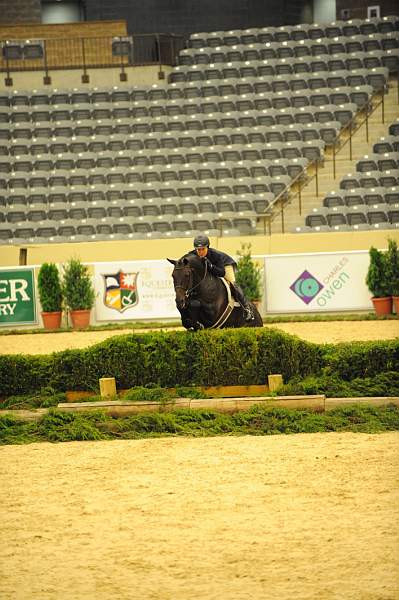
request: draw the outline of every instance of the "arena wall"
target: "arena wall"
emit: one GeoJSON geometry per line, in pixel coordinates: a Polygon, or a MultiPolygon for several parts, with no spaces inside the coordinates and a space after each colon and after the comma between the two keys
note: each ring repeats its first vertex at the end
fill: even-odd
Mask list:
{"type": "MultiPolygon", "coordinates": [[[[44,71],[17,72],[12,72],[13,86],[13,90],[37,90],[44,89],[48,92],[54,89],[65,89],[72,88],[87,89],[91,90],[96,87],[110,87],[114,86],[132,88],[132,86],[138,86],[147,87],[155,84],[161,86],[166,85],[168,75],[173,68],[169,66],[149,65],[151,66],[143,66],[125,67],[124,71],[127,76],[127,82],[120,82],[121,67],[102,69],[86,69],[90,79],[88,84],[82,84],[82,70],[75,69],[67,70],[50,70],[51,85],[44,86],[43,81],[44,71]],[[159,79],[160,70],[166,76],[162,79],[159,79]]],[[[0,78],[0,90],[11,90],[5,84],[5,78],[0,78]]]]}
{"type": "MultiPolygon", "coordinates": [[[[294,234],[263,236],[220,237],[211,239],[211,243],[214,247],[231,254],[235,255],[240,248],[242,243],[250,243],[252,255],[279,254],[295,254],[311,252],[324,252],[362,250],[368,250],[371,245],[380,248],[387,248],[387,239],[391,237],[399,240],[399,232],[391,230],[369,231],[330,233],[294,234]]],[[[192,248],[192,239],[176,238],[170,239],[119,241],[58,244],[37,244],[27,247],[27,265],[38,265],[50,259],[58,264],[66,261],[73,256],[78,256],[83,262],[92,262],[130,260],[161,259],[168,257],[176,259],[192,248]]],[[[17,266],[20,262],[20,246],[0,246],[0,266],[17,266]]]]}

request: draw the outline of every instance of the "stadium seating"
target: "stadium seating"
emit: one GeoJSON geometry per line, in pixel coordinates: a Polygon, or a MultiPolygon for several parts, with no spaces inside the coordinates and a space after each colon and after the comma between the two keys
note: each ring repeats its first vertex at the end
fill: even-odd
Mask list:
{"type": "MultiPolygon", "coordinates": [[[[271,212],[276,197],[286,194],[295,179],[307,180],[306,169],[313,162],[323,163],[325,148],[333,143],[359,110],[367,109],[374,93],[385,89],[390,72],[398,71],[399,49],[396,17],[352,22],[341,21],[327,25],[302,25],[192,34],[166,87],[103,88],[42,91],[17,90],[0,92],[0,204],[5,210],[0,225],[1,240],[58,241],[181,236],[204,230],[222,233],[255,234],[258,217],[271,212]]],[[[395,194],[398,183],[397,132],[393,124],[389,137],[375,146],[373,155],[359,161],[357,172],[341,181],[341,194],[326,196],[322,207],[330,212],[308,215],[306,227],[350,227],[354,224],[373,227],[397,223],[395,194]],[[387,188],[395,190],[374,208],[364,213],[365,221],[342,210],[351,208],[344,193],[353,189],[387,188]]]]}

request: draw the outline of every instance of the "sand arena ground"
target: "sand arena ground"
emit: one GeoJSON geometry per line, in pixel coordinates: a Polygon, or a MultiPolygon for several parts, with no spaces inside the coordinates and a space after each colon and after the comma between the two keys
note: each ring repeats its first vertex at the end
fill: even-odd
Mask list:
{"type": "MultiPolygon", "coordinates": [[[[259,437],[175,438],[122,441],[7,446],[0,448],[0,598],[4,600],[76,600],[91,598],[98,600],[318,600],[398,600],[399,592],[399,432],[374,435],[345,433],[259,437]]],[[[398,336],[398,322],[337,323],[335,328],[325,323],[300,324],[298,335],[312,341],[342,341],[352,339],[381,339],[398,336]]],[[[46,338],[45,348],[53,347],[48,335],[34,335],[35,343],[29,348],[26,335],[1,338],[36,354],[41,347],[38,338],[46,338]]],[[[73,333],[73,343],[90,345],[85,333],[73,333]]],[[[55,334],[50,337],[59,344],[65,334],[55,334]]]]}
{"type": "Polygon", "coordinates": [[[11,446],[0,448],[0,597],[4,600],[154,599],[159,600],[229,599],[311,600],[396,600],[399,596],[399,573],[397,566],[399,543],[399,433],[373,435],[331,433],[284,436],[193,439],[185,438],[11,446]]]}

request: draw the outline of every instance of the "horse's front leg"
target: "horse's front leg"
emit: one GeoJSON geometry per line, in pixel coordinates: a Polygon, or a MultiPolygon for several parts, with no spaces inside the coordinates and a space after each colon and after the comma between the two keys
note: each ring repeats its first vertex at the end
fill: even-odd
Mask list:
{"type": "Polygon", "coordinates": [[[183,327],[187,329],[191,329],[193,326],[193,322],[190,309],[187,307],[182,308],[176,304],[176,306],[180,314],[183,327]]]}
{"type": "Polygon", "coordinates": [[[200,300],[196,298],[190,298],[189,303],[192,321],[193,321],[193,327],[192,327],[195,331],[200,329],[204,329],[204,325],[203,320],[201,315],[202,309],[202,304],[200,300]]]}
{"type": "Polygon", "coordinates": [[[186,307],[182,308],[178,306],[177,307],[181,315],[182,324],[185,329],[193,331],[199,330],[204,328],[202,323],[200,321],[200,315],[201,305],[200,301],[195,299],[191,299],[186,307]]]}
{"type": "Polygon", "coordinates": [[[199,315],[198,320],[202,323],[205,328],[209,328],[215,320],[215,315],[214,302],[208,302],[201,299],[199,315]]]}

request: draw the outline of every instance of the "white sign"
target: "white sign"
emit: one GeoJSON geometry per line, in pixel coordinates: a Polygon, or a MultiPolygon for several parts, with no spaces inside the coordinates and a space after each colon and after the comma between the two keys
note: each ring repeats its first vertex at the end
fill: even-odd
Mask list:
{"type": "Polygon", "coordinates": [[[378,18],[380,18],[380,7],[379,5],[376,5],[372,6],[368,6],[367,9],[367,19],[378,18]]]}
{"type": "Polygon", "coordinates": [[[96,316],[96,320],[118,320],[159,319],[164,318],[179,319],[180,315],[176,308],[175,301],[175,294],[172,277],[173,266],[165,260],[131,261],[95,263],[96,316]]]}
{"type": "Polygon", "coordinates": [[[366,285],[365,280],[369,263],[369,255],[367,251],[355,251],[342,253],[325,253],[286,255],[270,255],[265,257],[266,312],[305,312],[355,310],[372,310],[371,295],[366,285]]]}

